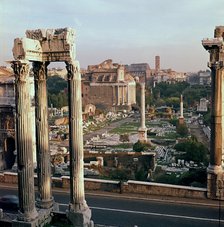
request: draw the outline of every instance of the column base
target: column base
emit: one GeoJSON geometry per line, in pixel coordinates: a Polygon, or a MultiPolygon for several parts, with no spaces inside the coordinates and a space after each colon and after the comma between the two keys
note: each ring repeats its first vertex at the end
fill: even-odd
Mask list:
{"type": "Polygon", "coordinates": [[[36,201],[36,205],[38,208],[45,209],[49,209],[53,207],[54,205],[54,198],[53,197],[49,200],[43,200],[37,199],[36,201]]]}
{"type": "Polygon", "coordinates": [[[73,226],[80,227],[94,227],[94,223],[93,222],[91,219],[91,211],[88,206],[84,206],[79,210],[74,210],[74,206],[75,205],[71,204],[69,206],[69,211],[67,211],[67,215],[68,219],[72,222],[73,226]]]}
{"type": "Polygon", "coordinates": [[[222,168],[220,164],[220,166],[214,165],[209,165],[209,167],[207,169],[207,197],[211,199],[224,200],[224,173],[222,168]]]}
{"type": "Polygon", "coordinates": [[[185,120],[184,122],[184,117],[179,117],[179,123],[180,125],[184,124],[185,120]]]}
{"type": "Polygon", "coordinates": [[[36,220],[38,216],[38,211],[37,213],[36,207],[33,212],[28,214],[20,212],[19,210],[18,213],[19,214],[17,219],[19,220],[17,221],[26,222],[31,222],[36,220]]]}
{"type": "Polygon", "coordinates": [[[45,226],[45,225],[50,223],[52,219],[51,213],[53,208],[51,209],[42,209],[38,210],[38,216],[37,218],[31,221],[14,220],[12,222],[12,227],[34,227],[41,226],[41,227],[45,226]]]}
{"type": "Polygon", "coordinates": [[[138,132],[139,141],[143,143],[147,142],[147,128],[140,128],[139,127],[138,132]]]}
{"type": "Polygon", "coordinates": [[[12,227],[34,227],[38,226],[38,219],[34,220],[33,220],[29,222],[21,221],[17,220],[13,220],[12,223],[12,227]]]}

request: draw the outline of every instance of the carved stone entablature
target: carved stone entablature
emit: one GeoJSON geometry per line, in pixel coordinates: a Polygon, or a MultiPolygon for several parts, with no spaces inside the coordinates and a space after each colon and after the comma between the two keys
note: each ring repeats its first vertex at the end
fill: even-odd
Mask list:
{"type": "Polygon", "coordinates": [[[219,38],[214,38],[208,39],[210,38],[204,39],[202,40],[202,44],[206,50],[214,49],[215,48],[219,48],[223,46],[224,45],[223,38],[221,37],[217,37],[219,38]]]}
{"type": "Polygon", "coordinates": [[[75,37],[75,31],[70,28],[61,28],[59,29],[49,29],[27,30],[26,33],[26,37],[21,39],[19,38],[15,39],[14,42],[13,53],[15,60],[41,61],[44,62],[48,61],[52,62],[69,61],[73,61],[75,58],[75,47],[74,43],[75,37]]]}

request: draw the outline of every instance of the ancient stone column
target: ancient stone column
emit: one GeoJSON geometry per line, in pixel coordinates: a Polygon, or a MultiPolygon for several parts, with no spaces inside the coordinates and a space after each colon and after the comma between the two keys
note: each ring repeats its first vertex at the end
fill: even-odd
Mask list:
{"type": "Polygon", "coordinates": [[[212,143],[210,145],[210,163],[209,170],[213,169],[215,172],[221,170],[222,147],[222,94],[222,83],[224,74],[223,73],[223,63],[221,62],[216,62],[215,64],[211,65],[212,81],[211,86],[212,84],[212,95],[211,122],[211,139],[212,143]]]}
{"type": "Polygon", "coordinates": [[[70,202],[68,214],[68,218],[70,219],[74,226],[91,226],[92,223],[91,218],[91,211],[88,206],[85,199],[84,186],[84,170],[83,139],[82,115],[81,92],[81,78],[79,64],[78,60],[73,62],[66,62],[66,66],[68,73],[68,90],[69,98],[68,96],[69,112],[69,138],[70,160],[70,202]]]}
{"type": "Polygon", "coordinates": [[[222,142],[223,134],[222,122],[223,118],[223,100],[224,84],[223,80],[224,76],[224,67],[223,63],[224,59],[223,53],[224,41],[223,43],[224,26],[218,26],[215,30],[215,38],[211,39],[206,39],[202,40],[202,44],[206,50],[208,50],[210,54],[210,60],[208,65],[211,70],[211,88],[212,92],[211,97],[211,101],[212,105],[211,110],[211,128],[210,151],[210,161],[209,166],[207,170],[207,190],[208,188],[207,197],[214,199],[224,199],[224,175],[222,165],[222,160],[223,140],[222,142]]]}
{"type": "Polygon", "coordinates": [[[126,95],[127,105],[130,105],[129,99],[130,101],[129,96],[129,85],[127,83],[126,95]]]}
{"type": "Polygon", "coordinates": [[[37,162],[38,188],[37,206],[45,209],[53,207],[53,200],[51,186],[51,166],[50,157],[49,140],[48,117],[48,110],[47,89],[46,85],[47,73],[47,68],[48,62],[33,62],[33,66],[35,85],[35,102],[36,106],[35,110],[36,122],[36,140],[37,162]]]}
{"type": "Polygon", "coordinates": [[[30,121],[29,114],[31,104],[29,92],[29,65],[26,61],[22,62],[16,61],[12,63],[12,67],[14,71],[15,75],[16,104],[16,133],[17,151],[18,173],[18,184],[19,206],[19,213],[18,220],[25,222],[29,222],[37,218],[38,215],[35,206],[34,176],[33,163],[32,140],[30,130],[31,126],[30,121]]]}
{"type": "Polygon", "coordinates": [[[116,103],[116,94],[114,89],[116,88],[113,86],[112,87],[112,105],[115,105],[116,103]]]}
{"type": "Polygon", "coordinates": [[[183,124],[184,122],[183,108],[183,97],[181,93],[180,100],[180,111],[179,124],[183,124]]]}
{"type": "Polygon", "coordinates": [[[117,85],[117,105],[120,105],[120,94],[119,85],[117,85]]]}
{"type": "Polygon", "coordinates": [[[122,86],[122,105],[125,105],[125,88],[126,87],[122,86]]]}
{"type": "Polygon", "coordinates": [[[141,88],[141,123],[140,127],[138,131],[139,137],[139,141],[142,142],[146,142],[147,140],[147,129],[145,125],[145,83],[142,83],[140,84],[141,88]]]}
{"type": "Polygon", "coordinates": [[[221,62],[216,62],[215,64],[211,65],[212,81],[212,96],[211,101],[212,99],[211,118],[211,131],[210,154],[210,161],[208,169],[207,168],[208,174],[208,197],[213,198],[220,198],[219,192],[218,185],[219,178],[221,178],[221,182],[223,182],[222,176],[223,174],[222,165],[222,132],[223,134],[222,123],[222,83],[224,75],[223,70],[223,63],[221,62]]]}

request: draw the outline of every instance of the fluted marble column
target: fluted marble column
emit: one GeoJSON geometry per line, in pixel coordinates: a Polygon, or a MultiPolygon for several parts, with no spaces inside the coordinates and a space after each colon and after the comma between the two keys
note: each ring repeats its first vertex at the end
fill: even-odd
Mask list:
{"type": "Polygon", "coordinates": [[[46,84],[47,74],[47,70],[48,62],[42,63],[44,62],[33,62],[33,66],[35,85],[35,102],[36,106],[35,110],[36,122],[36,140],[37,162],[38,188],[38,192],[37,205],[38,207],[47,209],[53,207],[53,200],[51,186],[51,176],[50,155],[49,142],[48,119],[48,110],[47,89],[46,84]]]}
{"type": "Polygon", "coordinates": [[[112,105],[115,105],[116,101],[116,97],[115,99],[116,95],[116,94],[114,90],[114,86],[112,84],[112,105]]]}
{"type": "Polygon", "coordinates": [[[14,71],[15,75],[16,104],[16,133],[17,151],[18,173],[18,184],[19,206],[19,214],[18,219],[25,222],[29,222],[37,218],[38,215],[35,206],[34,176],[33,163],[32,140],[32,136],[30,132],[31,124],[29,115],[31,103],[30,99],[29,90],[29,64],[26,62],[22,62],[16,61],[12,63],[12,67],[14,71]]]}
{"type": "Polygon", "coordinates": [[[122,105],[125,105],[125,88],[126,87],[122,86],[122,105]]]}
{"type": "Polygon", "coordinates": [[[140,127],[138,131],[139,135],[139,141],[142,142],[146,142],[147,140],[147,129],[145,125],[145,83],[142,83],[140,84],[141,88],[141,123],[140,127]]]}
{"type": "Polygon", "coordinates": [[[117,105],[118,105],[122,104],[120,102],[120,94],[119,85],[117,85],[117,105]]]}
{"type": "Polygon", "coordinates": [[[69,219],[70,219],[74,226],[91,226],[91,211],[88,206],[85,199],[84,186],[84,169],[83,138],[82,118],[81,89],[81,79],[79,63],[77,60],[73,62],[66,62],[66,66],[68,73],[68,90],[69,98],[68,96],[69,104],[69,138],[70,160],[70,204],[68,214],[69,219]]]}
{"type": "Polygon", "coordinates": [[[179,124],[184,124],[184,120],[183,109],[183,96],[181,93],[180,100],[180,111],[179,124]]]}
{"type": "Polygon", "coordinates": [[[210,163],[208,169],[209,172],[218,172],[222,171],[221,163],[222,161],[222,132],[223,134],[222,125],[222,87],[224,72],[224,67],[222,62],[217,62],[214,64],[210,65],[212,82],[211,84],[212,88],[212,94],[211,101],[212,99],[211,118],[211,133],[210,154],[210,163]]]}

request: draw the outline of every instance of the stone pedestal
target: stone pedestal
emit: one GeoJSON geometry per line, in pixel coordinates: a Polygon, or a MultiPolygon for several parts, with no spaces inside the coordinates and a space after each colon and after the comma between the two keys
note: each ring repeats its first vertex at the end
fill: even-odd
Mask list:
{"type": "Polygon", "coordinates": [[[37,206],[45,209],[53,207],[53,200],[51,186],[51,168],[49,143],[48,114],[47,87],[46,89],[47,67],[49,63],[35,62],[34,61],[33,66],[35,85],[35,100],[36,106],[35,110],[36,120],[36,139],[37,161],[38,188],[37,206]]]}
{"type": "Polygon", "coordinates": [[[34,176],[33,165],[32,139],[30,131],[31,123],[29,114],[31,105],[29,91],[29,63],[25,62],[16,61],[11,63],[15,74],[16,105],[16,133],[17,151],[18,173],[18,179],[19,211],[19,215],[18,220],[24,222],[30,222],[36,219],[38,215],[35,206],[34,176]]]}
{"type": "Polygon", "coordinates": [[[80,73],[79,62],[75,61],[70,63],[66,61],[66,66],[68,73],[68,83],[69,105],[69,131],[70,135],[69,139],[70,157],[70,204],[69,209],[67,213],[69,219],[73,224],[75,226],[92,226],[91,215],[91,211],[88,206],[85,200],[84,185],[84,164],[83,157],[84,159],[83,150],[83,139],[82,116],[81,93],[81,77],[80,73]]]}
{"type": "Polygon", "coordinates": [[[183,117],[179,117],[179,124],[184,124],[184,118],[183,117]]]}

